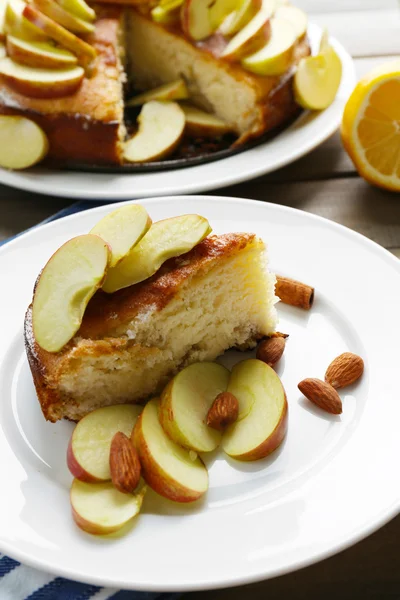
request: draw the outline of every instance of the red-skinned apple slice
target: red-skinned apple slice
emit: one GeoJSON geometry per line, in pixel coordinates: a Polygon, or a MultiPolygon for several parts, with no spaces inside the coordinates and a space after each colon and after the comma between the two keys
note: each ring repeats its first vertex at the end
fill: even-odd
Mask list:
{"type": "Polygon", "coordinates": [[[8,57],[0,60],[0,72],[11,86],[17,91],[27,96],[39,98],[56,98],[74,94],[79,87],[84,77],[84,72],[83,68],[78,66],[66,67],[62,69],[40,69],[26,66],[15,62],[8,57]]]}
{"type": "Polygon", "coordinates": [[[181,107],[184,112],[186,125],[185,126],[185,132],[190,135],[196,137],[208,137],[215,138],[223,135],[233,130],[229,125],[217,117],[205,112],[190,104],[182,104],[181,107]]]}
{"type": "Polygon", "coordinates": [[[191,39],[198,41],[206,38],[213,33],[213,27],[211,23],[209,11],[210,8],[213,3],[213,0],[185,0],[181,9],[181,25],[184,33],[191,39]]]}
{"type": "Polygon", "coordinates": [[[139,127],[138,131],[135,135],[125,142],[124,151],[124,159],[130,162],[147,162],[157,160],[164,158],[172,153],[178,145],[184,133],[185,121],[184,113],[177,103],[171,102],[161,102],[153,100],[144,104],[138,118],[139,127]]]}
{"type": "Polygon", "coordinates": [[[45,33],[49,37],[57,42],[64,47],[68,49],[76,55],[80,64],[90,69],[91,62],[95,59],[97,53],[94,47],[85,42],[75,35],[30,5],[26,5],[23,11],[23,15],[27,20],[45,33]]]}
{"type": "Polygon", "coordinates": [[[21,39],[32,41],[34,40],[39,41],[46,41],[47,37],[42,30],[31,23],[22,15],[26,5],[22,0],[7,0],[4,18],[4,33],[13,35],[21,39]]]}
{"type": "Polygon", "coordinates": [[[34,293],[32,309],[32,318],[33,330],[37,344],[49,352],[57,352],[63,348],[79,329],[87,304],[95,292],[103,283],[111,255],[109,247],[103,239],[98,236],[88,234],[75,237],[64,244],[56,251],[47,263],[39,276],[34,293]]]}
{"type": "Polygon", "coordinates": [[[66,50],[54,46],[47,42],[27,41],[8,35],[7,38],[7,52],[9,57],[14,61],[34,68],[61,69],[69,66],[73,66],[77,64],[77,59],[74,54],[66,50]]]}
{"type": "Polygon", "coordinates": [[[238,420],[227,429],[222,439],[222,446],[225,452],[233,458],[245,461],[251,461],[263,458],[275,450],[283,440],[287,430],[288,416],[288,407],[285,391],[279,378],[275,371],[265,363],[256,359],[249,359],[239,363],[233,368],[227,391],[233,394],[239,400],[239,413],[238,420]]]}
{"type": "Polygon", "coordinates": [[[94,410],[79,421],[74,430],[70,440],[67,452],[67,465],[72,475],[79,480],[93,483],[106,481],[111,479],[109,464],[110,448],[112,439],[116,433],[121,432],[129,437],[138,417],[142,410],[142,406],[128,405],[115,405],[94,410]]]}
{"type": "Polygon", "coordinates": [[[172,500],[183,503],[195,501],[201,497],[208,489],[208,474],[205,466],[199,457],[192,460],[190,452],[174,443],[167,435],[162,428],[158,418],[159,402],[152,399],[145,407],[134,428],[132,435],[133,442],[138,452],[142,468],[142,475],[148,485],[161,495],[172,500]]]}
{"type": "Polygon", "coordinates": [[[111,482],[93,484],[80,481],[75,479],[72,484],[70,494],[70,499],[73,517],[75,522],[79,528],[88,533],[95,535],[104,535],[114,533],[120,529],[139,514],[146,490],[145,486],[137,494],[124,494],[117,490],[111,482]]]}
{"type": "Polygon", "coordinates": [[[274,17],[271,20],[271,35],[269,40],[264,47],[255,53],[245,57],[242,61],[242,65],[245,69],[260,75],[282,75],[288,68],[292,61],[293,53],[297,38],[296,32],[292,24],[286,19],[274,17]]]}
{"type": "Polygon", "coordinates": [[[205,425],[207,414],[217,395],[227,390],[230,372],[220,364],[211,362],[193,363],[181,371],[171,380],[162,393],[160,402],[159,415],[160,422],[164,430],[173,441],[184,447],[197,452],[211,452],[219,445],[222,433],[205,425]]]}
{"type": "Polygon", "coordinates": [[[46,156],[49,146],[48,140],[46,135],[43,131],[35,122],[20,116],[12,116],[0,115],[0,166],[5,168],[14,169],[24,169],[30,167],[39,162],[46,156]]]}
{"type": "Polygon", "coordinates": [[[107,242],[111,249],[111,254],[110,268],[113,267],[125,257],[142,238],[150,228],[152,221],[144,207],[138,204],[132,204],[116,209],[104,217],[93,227],[89,233],[101,236],[107,242]]]}
{"type": "Polygon", "coordinates": [[[81,19],[75,15],[67,11],[54,0],[34,0],[34,6],[44,14],[55,21],[57,23],[61,25],[71,32],[85,34],[94,32],[94,25],[86,20],[81,19]]]}
{"type": "Polygon", "coordinates": [[[250,54],[256,52],[268,42],[271,32],[270,20],[276,7],[276,0],[263,0],[262,6],[260,10],[251,20],[247,25],[232,38],[220,57],[231,61],[236,61],[250,54]]]}

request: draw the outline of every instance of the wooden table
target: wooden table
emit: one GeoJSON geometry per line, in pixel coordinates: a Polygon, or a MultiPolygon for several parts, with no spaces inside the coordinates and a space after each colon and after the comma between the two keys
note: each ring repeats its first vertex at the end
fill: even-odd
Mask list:
{"type": "MultiPolygon", "coordinates": [[[[217,194],[257,199],[290,206],[321,215],[350,227],[379,243],[400,258],[400,195],[373,188],[358,176],[350,160],[342,148],[339,135],[335,134],[332,138],[307,156],[273,174],[239,185],[218,190],[217,194]]],[[[184,595],[185,600],[241,599],[246,595],[253,600],[262,598],[292,600],[370,600],[400,599],[400,517],[370,537],[336,556],[295,573],[246,587],[184,595]]],[[[304,7],[315,22],[328,27],[329,31],[341,41],[354,56],[357,73],[359,77],[375,66],[400,54],[400,19],[399,6],[396,0],[295,0],[295,4],[304,7]]],[[[69,204],[69,200],[40,196],[0,186],[0,239],[10,236],[35,224],[69,204]]],[[[234,539],[234,523],[231,535],[234,539]]]]}

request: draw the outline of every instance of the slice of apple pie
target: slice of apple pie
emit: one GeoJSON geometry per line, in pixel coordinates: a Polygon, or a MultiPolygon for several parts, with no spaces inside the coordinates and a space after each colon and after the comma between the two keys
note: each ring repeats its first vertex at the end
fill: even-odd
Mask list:
{"type": "Polygon", "coordinates": [[[111,294],[98,291],[89,303],[81,326],[75,337],[58,353],[49,353],[39,347],[33,335],[31,306],[27,312],[25,322],[25,343],[37,393],[45,417],[52,422],[64,417],[77,420],[97,407],[128,402],[138,402],[160,392],[171,377],[181,368],[196,361],[213,360],[229,348],[253,348],[258,340],[274,331],[277,319],[274,305],[277,300],[274,293],[275,276],[268,272],[265,244],[256,235],[243,232],[207,237],[188,253],[169,260],[150,279],[111,294]]]}

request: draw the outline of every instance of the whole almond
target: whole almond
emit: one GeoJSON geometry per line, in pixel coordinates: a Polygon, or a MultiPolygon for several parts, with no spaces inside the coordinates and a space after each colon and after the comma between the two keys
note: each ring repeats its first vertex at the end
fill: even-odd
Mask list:
{"type": "Polygon", "coordinates": [[[334,359],[329,366],[325,374],[325,381],[336,389],[342,388],[353,383],[361,377],[364,369],[364,363],[362,358],[355,354],[349,352],[345,352],[334,359]]]}
{"type": "Polygon", "coordinates": [[[133,493],[139,483],[141,472],[141,466],[137,452],[129,438],[123,432],[117,432],[114,436],[111,443],[109,463],[110,465],[111,479],[116,489],[123,493],[133,493]]]}
{"type": "Polygon", "coordinates": [[[229,392],[223,392],[218,394],[209,410],[207,414],[206,421],[207,425],[214,429],[221,431],[225,429],[229,425],[233,423],[237,420],[239,412],[239,403],[236,397],[229,392]]]}
{"type": "Polygon", "coordinates": [[[309,378],[302,381],[298,384],[299,390],[303,393],[306,398],[324,410],[332,414],[342,414],[342,402],[336,390],[329,384],[321,380],[314,378],[309,378]]]}
{"type": "Polygon", "coordinates": [[[256,358],[264,362],[272,367],[279,361],[284,351],[285,347],[285,338],[281,337],[272,337],[262,341],[258,346],[256,353],[256,358]]]}

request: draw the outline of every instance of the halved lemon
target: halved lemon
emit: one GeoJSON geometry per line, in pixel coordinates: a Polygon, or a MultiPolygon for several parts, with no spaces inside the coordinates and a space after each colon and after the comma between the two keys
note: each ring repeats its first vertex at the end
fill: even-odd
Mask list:
{"type": "Polygon", "coordinates": [[[385,64],[373,70],[357,84],[347,103],[344,111],[341,129],[343,143],[361,176],[371,183],[384,188],[395,191],[400,191],[400,59],[385,64]]]}

